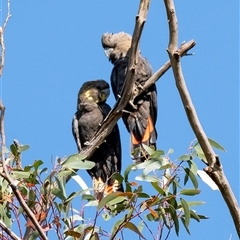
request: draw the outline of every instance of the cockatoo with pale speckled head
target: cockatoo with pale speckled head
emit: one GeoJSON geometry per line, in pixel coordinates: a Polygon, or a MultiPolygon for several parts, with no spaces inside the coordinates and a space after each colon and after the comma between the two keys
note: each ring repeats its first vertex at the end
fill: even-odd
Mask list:
{"type": "MultiPolygon", "coordinates": [[[[147,155],[145,150],[143,144],[156,149],[157,132],[155,126],[157,118],[157,96],[156,85],[154,84],[146,91],[134,99],[133,104],[128,104],[126,107],[122,117],[127,129],[130,133],[131,149],[131,154],[135,162],[143,161],[147,159],[147,155]]],[[[111,84],[114,95],[117,100],[120,97],[121,91],[125,80],[127,67],[129,60],[129,50],[131,46],[132,36],[124,32],[114,33],[106,33],[102,35],[102,44],[106,55],[114,66],[111,75],[111,84]]],[[[137,65],[135,71],[135,77],[134,75],[135,83],[134,88],[141,88],[144,84],[152,75],[152,68],[149,62],[138,51],[137,58],[137,65]]]]}

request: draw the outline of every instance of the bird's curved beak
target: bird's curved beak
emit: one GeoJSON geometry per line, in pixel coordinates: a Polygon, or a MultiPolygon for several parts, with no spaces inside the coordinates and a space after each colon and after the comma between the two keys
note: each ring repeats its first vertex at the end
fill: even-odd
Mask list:
{"type": "Polygon", "coordinates": [[[101,90],[101,95],[100,99],[101,97],[101,101],[104,101],[109,97],[110,93],[110,89],[108,88],[101,90]]]}
{"type": "Polygon", "coordinates": [[[105,48],[104,51],[105,55],[109,58],[111,54],[111,53],[113,50],[113,48],[105,48]]]}

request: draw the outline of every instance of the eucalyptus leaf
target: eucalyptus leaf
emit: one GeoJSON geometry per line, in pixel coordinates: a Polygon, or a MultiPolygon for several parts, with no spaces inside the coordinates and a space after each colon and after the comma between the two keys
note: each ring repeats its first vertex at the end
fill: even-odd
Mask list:
{"type": "Polygon", "coordinates": [[[192,159],[191,155],[186,155],[188,154],[184,155],[183,155],[178,158],[178,160],[183,161],[188,161],[192,159]]]}
{"type": "Polygon", "coordinates": [[[169,208],[172,219],[174,223],[175,231],[178,237],[179,233],[179,222],[175,208],[170,204],[169,203],[169,208]]]}
{"type": "Polygon", "coordinates": [[[112,200],[108,202],[109,205],[113,205],[124,201],[125,200],[127,199],[123,196],[119,196],[117,197],[116,197],[112,200]]]}
{"type": "Polygon", "coordinates": [[[199,222],[200,222],[200,219],[198,215],[192,210],[190,210],[190,217],[194,219],[199,222]]]}
{"type": "Polygon", "coordinates": [[[115,179],[116,180],[120,183],[122,183],[123,179],[124,179],[122,175],[120,173],[116,172],[114,172],[110,177],[111,179],[115,179]]]}
{"type": "Polygon", "coordinates": [[[166,218],[166,214],[165,210],[161,205],[159,209],[160,210],[161,216],[163,220],[165,226],[169,229],[170,229],[170,227],[166,218]]]}
{"type": "Polygon", "coordinates": [[[198,158],[205,162],[206,164],[207,162],[207,161],[202,149],[200,146],[201,145],[196,145],[194,148],[197,153],[198,158]]]}
{"type": "Polygon", "coordinates": [[[147,161],[146,161],[136,164],[132,167],[132,170],[137,170],[144,169],[150,165],[155,162],[156,162],[160,161],[155,159],[151,159],[147,161]]]}
{"type": "Polygon", "coordinates": [[[64,170],[63,170],[58,173],[57,172],[57,177],[60,177],[58,178],[63,177],[69,176],[74,172],[72,170],[66,169],[64,170]]]}
{"type": "Polygon", "coordinates": [[[59,178],[55,177],[55,179],[57,183],[58,187],[60,191],[63,195],[65,199],[64,199],[65,201],[67,194],[66,196],[65,182],[64,178],[59,178]]]}
{"type": "Polygon", "coordinates": [[[22,146],[18,146],[20,147],[16,150],[20,153],[22,153],[22,152],[27,150],[31,147],[28,145],[24,145],[22,146]]]}
{"type": "Polygon", "coordinates": [[[124,226],[124,227],[129,229],[133,231],[134,232],[140,236],[138,237],[144,238],[142,239],[146,239],[141,233],[137,227],[131,222],[127,222],[124,226]]]}
{"type": "Polygon", "coordinates": [[[182,198],[180,198],[181,203],[184,211],[185,222],[184,223],[186,227],[187,228],[188,228],[190,221],[190,210],[187,202],[182,198]]]}
{"type": "Polygon", "coordinates": [[[95,197],[89,194],[83,194],[82,196],[82,200],[85,200],[90,201],[95,200],[95,197]]]}
{"type": "Polygon", "coordinates": [[[200,193],[200,190],[198,189],[182,189],[179,193],[184,195],[188,195],[191,196],[196,195],[200,193]]]}
{"type": "Polygon", "coordinates": [[[39,233],[37,231],[33,231],[35,232],[32,232],[29,238],[29,240],[35,240],[39,237],[39,233]]]}
{"type": "Polygon", "coordinates": [[[189,166],[189,167],[194,174],[196,175],[198,170],[198,168],[195,162],[193,161],[187,161],[189,166]]]}
{"type": "Polygon", "coordinates": [[[208,219],[210,218],[204,215],[197,214],[200,219],[208,219]]]}
{"type": "Polygon", "coordinates": [[[189,235],[190,235],[190,231],[186,223],[186,220],[183,216],[180,218],[185,228],[189,235]]]}
{"type": "Polygon", "coordinates": [[[142,193],[137,193],[138,197],[141,198],[150,198],[150,195],[146,194],[148,193],[144,193],[140,192],[142,193]]]}
{"type": "Polygon", "coordinates": [[[94,207],[98,206],[98,201],[96,200],[92,200],[94,201],[90,201],[83,206],[87,207],[94,207]]]}
{"type": "Polygon", "coordinates": [[[155,190],[159,191],[157,192],[159,193],[163,196],[165,196],[165,191],[159,186],[157,182],[151,182],[151,184],[155,189],[155,190]]]}
{"type": "MultiPolygon", "coordinates": [[[[160,160],[153,160],[152,162],[145,167],[143,171],[143,175],[146,175],[150,172],[154,170],[158,169],[162,167],[162,161],[160,160]]],[[[145,162],[150,162],[151,160],[147,161],[145,162]]]]}
{"type": "Polygon", "coordinates": [[[21,170],[12,170],[11,172],[14,177],[19,178],[28,179],[30,176],[30,172],[26,172],[21,170]]]}
{"type": "Polygon", "coordinates": [[[95,163],[91,161],[85,160],[85,156],[84,156],[80,154],[74,154],[70,156],[62,163],[62,166],[75,169],[84,169],[84,170],[88,169],[92,169],[95,165],[95,163]]]}
{"type": "Polygon", "coordinates": [[[128,176],[131,171],[134,165],[135,167],[135,164],[134,164],[132,164],[128,166],[124,172],[124,181],[127,182],[128,180],[128,176]]]}
{"type": "Polygon", "coordinates": [[[168,151],[167,155],[172,154],[174,153],[174,149],[170,148],[168,151]]]}
{"type": "Polygon", "coordinates": [[[144,222],[142,221],[140,221],[138,225],[138,228],[140,232],[142,232],[144,227],[144,222]]]}
{"type": "Polygon", "coordinates": [[[53,188],[51,191],[51,193],[57,197],[62,200],[66,200],[66,196],[64,194],[61,190],[62,189],[57,188],[53,188]]]}
{"type": "Polygon", "coordinates": [[[48,171],[48,168],[45,168],[41,169],[41,170],[39,174],[41,175],[43,173],[48,171]]]}
{"type": "Polygon", "coordinates": [[[83,190],[87,190],[85,192],[86,194],[90,194],[90,191],[87,191],[88,187],[84,180],[78,175],[77,174],[73,174],[72,173],[71,178],[74,179],[83,190]]]}
{"type": "Polygon", "coordinates": [[[18,152],[16,147],[15,144],[11,144],[10,147],[10,149],[13,155],[16,156],[18,155],[18,152]]]}
{"type": "Polygon", "coordinates": [[[185,171],[187,176],[190,178],[193,184],[193,185],[195,188],[196,190],[198,187],[198,182],[196,177],[192,171],[188,168],[184,168],[185,171]]]}
{"type": "Polygon", "coordinates": [[[78,196],[83,194],[86,192],[82,190],[77,192],[72,192],[67,198],[64,203],[64,204],[72,200],[78,196]]]}
{"type": "Polygon", "coordinates": [[[202,180],[204,182],[213,190],[219,190],[218,186],[216,184],[208,175],[205,171],[199,170],[197,172],[198,175],[202,180]]]}
{"type": "Polygon", "coordinates": [[[114,224],[112,228],[111,235],[110,239],[114,239],[111,237],[114,236],[120,229],[119,228],[121,224],[125,221],[125,217],[123,217],[123,218],[119,220],[114,224]]]}
{"type": "MultiPolygon", "coordinates": [[[[199,201],[187,201],[188,206],[190,207],[195,206],[199,206],[204,204],[207,202],[199,201]]],[[[180,203],[179,204],[178,208],[180,209],[182,206],[180,203]]]]}
{"type": "Polygon", "coordinates": [[[211,145],[211,146],[215,148],[223,151],[226,152],[225,148],[217,142],[214,140],[210,138],[208,138],[209,142],[211,145]]]}
{"type": "Polygon", "coordinates": [[[38,171],[39,166],[43,164],[43,161],[41,160],[35,160],[33,166],[37,172],[37,169],[38,171]]]}
{"type": "Polygon", "coordinates": [[[153,159],[161,159],[162,157],[165,153],[163,150],[157,150],[152,154],[149,156],[153,159]]]}
{"type": "Polygon", "coordinates": [[[99,203],[97,208],[98,210],[100,209],[110,202],[116,198],[116,197],[121,196],[121,192],[114,192],[110,194],[103,198],[99,203]]]}
{"type": "Polygon", "coordinates": [[[152,182],[159,182],[159,178],[155,176],[151,175],[138,175],[140,176],[136,176],[135,179],[139,181],[152,182]]]}
{"type": "Polygon", "coordinates": [[[143,147],[146,152],[150,155],[154,154],[155,153],[155,149],[152,148],[144,144],[142,144],[143,147]]]}

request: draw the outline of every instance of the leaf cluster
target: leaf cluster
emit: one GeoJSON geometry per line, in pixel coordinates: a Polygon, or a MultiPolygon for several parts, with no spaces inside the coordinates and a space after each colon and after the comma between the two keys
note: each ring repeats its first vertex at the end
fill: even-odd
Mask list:
{"type": "MultiPolygon", "coordinates": [[[[146,162],[135,164],[131,164],[125,169],[123,176],[116,172],[111,176],[124,184],[125,192],[115,192],[106,196],[99,202],[94,197],[91,190],[76,171],[90,169],[94,166],[93,162],[86,160],[85,156],[77,154],[72,155],[65,159],[57,159],[55,168],[42,181],[43,173],[47,174],[47,168],[41,168],[44,161],[36,160],[30,165],[21,167],[21,154],[30,146],[12,144],[9,151],[5,148],[7,166],[13,183],[18,188],[27,204],[46,232],[52,229],[63,239],[75,238],[80,239],[99,239],[103,236],[113,240],[119,233],[123,236],[125,228],[131,230],[141,238],[146,239],[142,230],[149,231],[153,237],[154,234],[148,225],[153,223],[157,224],[157,234],[162,239],[164,230],[167,237],[173,228],[178,236],[181,223],[190,235],[190,223],[192,219],[198,221],[207,217],[197,213],[195,207],[205,203],[201,201],[190,201],[189,198],[200,193],[197,176],[199,171],[195,162],[198,158],[204,161],[204,155],[198,143],[192,142],[188,153],[181,156],[174,160],[170,159],[174,151],[170,149],[167,153],[161,150],[153,150],[145,145],[145,149],[149,156],[146,162]],[[76,181],[79,186],[79,191],[68,194],[66,180],[69,176],[76,181]],[[95,209],[96,214],[92,222],[87,223],[84,213],[87,206],[95,209]],[[97,224],[101,219],[108,222],[111,218],[115,222],[112,226],[112,230],[105,229],[97,224]],[[75,208],[76,202],[82,202],[82,209],[75,208]],[[57,182],[57,187],[52,183],[57,182]],[[39,207],[42,211],[38,211],[39,207]]],[[[0,219],[11,230],[13,223],[12,219],[16,219],[21,230],[22,218],[26,218],[25,227],[34,227],[17,201],[7,181],[1,175],[0,180],[0,219]]],[[[222,146],[210,138],[212,146],[221,150],[225,150],[222,146]]],[[[39,236],[36,230],[30,238],[35,239],[39,236]]]]}

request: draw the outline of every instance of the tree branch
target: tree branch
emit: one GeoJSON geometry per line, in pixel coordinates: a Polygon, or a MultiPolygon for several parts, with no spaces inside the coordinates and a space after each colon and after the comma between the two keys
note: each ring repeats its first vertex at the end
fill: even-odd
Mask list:
{"type": "Polygon", "coordinates": [[[209,167],[203,170],[207,173],[217,185],[229,209],[235,225],[237,232],[240,238],[240,212],[236,198],[233,193],[231,188],[225,176],[220,162],[218,157],[213,150],[203,129],[199,120],[186,85],[184,77],[182,71],[180,61],[180,54],[177,49],[178,43],[178,26],[176,13],[174,5],[173,0],[164,0],[165,5],[168,19],[170,39],[167,51],[168,52],[173,72],[177,87],[183,103],[184,108],[190,124],[206,157],[209,167]]]}
{"type": "Polygon", "coordinates": [[[5,51],[4,36],[4,32],[8,22],[11,16],[10,11],[10,0],[8,0],[7,5],[7,15],[5,21],[2,28],[1,26],[0,29],[0,44],[2,52],[1,51],[0,62],[0,76],[1,78],[2,74],[5,62],[5,51]]]}
{"type": "MultiPolygon", "coordinates": [[[[141,88],[140,90],[139,88],[135,98],[141,94],[145,91],[167,72],[171,67],[171,63],[169,59],[165,64],[150,77],[141,88]]],[[[187,52],[191,49],[196,45],[196,42],[193,40],[188,41],[190,42],[185,43],[184,42],[178,50],[178,51],[181,57],[187,55],[187,52]]]]}

